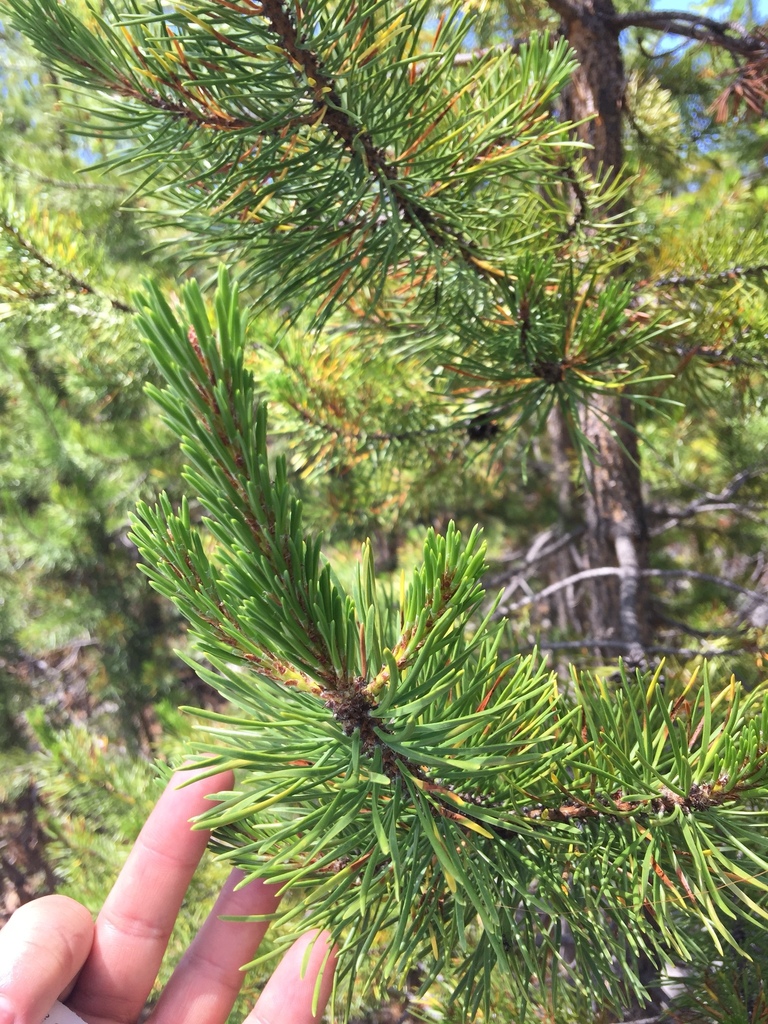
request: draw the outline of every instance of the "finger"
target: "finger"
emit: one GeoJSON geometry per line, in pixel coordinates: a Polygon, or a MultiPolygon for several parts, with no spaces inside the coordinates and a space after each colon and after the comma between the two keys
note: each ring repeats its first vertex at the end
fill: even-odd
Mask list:
{"type": "Polygon", "coordinates": [[[177,967],[149,1019],[149,1024],[225,1024],[245,977],[240,967],[252,960],[270,922],[222,921],[221,916],[261,915],[273,913],[278,906],[277,887],[257,880],[236,891],[235,886],[244,877],[240,871],[233,871],[203,926],[177,967]]]}
{"type": "Polygon", "coordinates": [[[253,1010],[243,1024],[319,1024],[331,992],[336,961],[335,950],[331,948],[327,933],[310,932],[300,938],[288,951],[267,983],[253,1010]],[[311,947],[306,964],[307,947],[311,947]]]}
{"type": "Polygon", "coordinates": [[[42,897],[22,906],[13,914],[0,933],[0,1024],[39,1024],[54,1002],[72,981],[86,959],[91,946],[94,928],[90,913],[80,904],[64,896],[53,895],[42,897]]]}
{"type": "Polygon", "coordinates": [[[189,778],[188,772],[174,776],[144,826],[120,874],[97,919],[91,953],[68,1000],[72,1009],[92,1024],[133,1024],[143,1008],[156,976],[184,895],[209,838],[208,831],[191,831],[189,820],[210,806],[207,796],[232,786],[231,773],[200,780],[180,789],[179,785],[189,778]]]}

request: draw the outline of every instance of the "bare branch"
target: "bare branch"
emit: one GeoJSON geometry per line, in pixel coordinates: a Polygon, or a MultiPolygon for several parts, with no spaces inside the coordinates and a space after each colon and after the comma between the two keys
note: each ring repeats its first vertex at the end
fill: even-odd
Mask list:
{"type": "Polygon", "coordinates": [[[495,559],[493,563],[493,568],[502,569],[519,566],[521,568],[528,567],[553,555],[584,533],[584,527],[580,526],[561,536],[555,538],[555,531],[551,528],[547,528],[536,535],[525,553],[517,552],[505,558],[495,559]]]}
{"type": "MultiPolygon", "coordinates": [[[[550,642],[539,638],[535,644],[530,644],[518,647],[519,653],[526,653],[535,649],[547,651],[566,650],[577,650],[585,648],[594,650],[607,649],[612,649],[621,653],[626,650],[626,642],[622,640],[584,638],[579,640],[550,642]]],[[[712,658],[726,655],[730,653],[727,649],[717,648],[702,648],[698,649],[686,648],[664,645],[650,645],[643,647],[643,653],[652,655],[684,657],[690,659],[697,657],[712,658]]]]}
{"type": "Polygon", "coordinates": [[[704,582],[709,582],[762,601],[768,596],[765,591],[758,591],[743,587],[723,577],[691,570],[670,570],[648,569],[643,571],[643,575],[648,576],[665,578],[683,578],[694,579],[704,582]]]}
{"type": "Polygon", "coordinates": [[[766,506],[758,503],[750,504],[734,502],[704,502],[694,508],[685,510],[678,515],[672,517],[659,526],[649,531],[651,537],[657,536],[664,532],[677,526],[684,520],[702,514],[713,512],[731,512],[737,516],[750,519],[755,522],[763,522],[761,512],[765,512],[766,506]]]}
{"type": "Polygon", "coordinates": [[[0,160],[0,165],[7,168],[18,176],[30,179],[41,184],[53,187],[58,190],[83,191],[102,191],[116,193],[124,193],[128,192],[127,186],[118,184],[86,180],[70,181],[49,177],[38,173],[27,167],[15,164],[10,161],[0,160]]]}
{"type": "MultiPolygon", "coordinates": [[[[758,36],[747,33],[740,32],[727,22],[722,22],[700,15],[684,11],[639,11],[613,15],[610,19],[611,25],[620,32],[628,28],[644,28],[666,34],[677,35],[724,49],[731,53],[744,57],[750,57],[768,52],[766,42],[758,36]]],[[[554,2],[549,5],[556,9],[554,2]]]]}
{"type": "Polygon", "coordinates": [[[543,590],[513,604],[499,607],[499,614],[509,614],[538,601],[583,580],[609,576],[623,576],[624,570],[614,567],[599,567],[581,571],[556,582],[544,588],[543,590]]]}
{"type": "MultiPolygon", "coordinates": [[[[542,590],[511,605],[499,606],[499,614],[508,614],[534,603],[578,582],[599,577],[613,576],[621,578],[634,574],[632,570],[618,567],[604,566],[581,571],[549,585],[542,590]]],[[[685,569],[676,570],[644,569],[636,573],[643,577],[676,578],[692,579],[715,584],[762,601],[766,599],[766,593],[745,588],[723,577],[685,569]]],[[[625,647],[627,642],[622,642],[625,647]]]]}
{"type": "Polygon", "coordinates": [[[658,508],[650,507],[647,512],[651,515],[668,517],[667,521],[652,529],[650,535],[655,536],[675,527],[682,521],[707,512],[718,511],[732,511],[737,514],[747,516],[754,512],[759,512],[766,507],[761,504],[743,504],[730,501],[749,480],[761,475],[761,470],[749,469],[736,474],[717,494],[707,493],[680,509],[658,508]]]}

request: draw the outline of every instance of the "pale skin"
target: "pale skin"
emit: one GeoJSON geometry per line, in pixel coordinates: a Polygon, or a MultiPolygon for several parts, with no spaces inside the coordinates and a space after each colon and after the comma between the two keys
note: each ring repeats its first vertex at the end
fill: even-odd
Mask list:
{"type": "MultiPolygon", "coordinates": [[[[136,1024],[152,988],[187,887],[207,845],[208,832],[191,830],[189,820],[212,806],[205,796],[230,788],[233,778],[225,773],[178,789],[181,777],[174,777],[148,819],[95,923],[86,908],[66,896],[53,895],[34,900],[15,912],[0,933],[0,1024],[40,1024],[56,999],[60,999],[88,1024],[136,1024]]],[[[242,874],[232,872],[209,915],[180,962],[148,1018],[148,1024],[225,1024],[244,979],[241,966],[252,960],[268,924],[222,921],[221,916],[271,914],[279,903],[275,888],[256,881],[236,890],[242,874]]],[[[318,1024],[330,994],[334,961],[326,936],[309,933],[297,941],[284,956],[243,1024],[318,1024]],[[320,975],[319,998],[313,1012],[316,981],[320,975]],[[306,949],[315,941],[305,963],[306,949]]]]}

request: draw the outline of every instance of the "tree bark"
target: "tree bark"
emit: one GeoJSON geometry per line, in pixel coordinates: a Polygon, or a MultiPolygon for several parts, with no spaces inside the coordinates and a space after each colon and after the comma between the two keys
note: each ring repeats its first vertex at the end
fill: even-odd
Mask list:
{"type": "MultiPolygon", "coordinates": [[[[648,641],[647,589],[641,572],[647,567],[648,547],[638,450],[631,402],[620,397],[605,395],[595,397],[582,416],[582,428],[594,451],[582,460],[585,480],[584,514],[587,531],[587,551],[590,567],[615,566],[623,570],[621,576],[596,579],[591,595],[590,628],[595,637],[622,641],[625,660],[634,665],[643,663],[643,650],[648,641]]],[[[593,174],[615,176],[623,165],[622,118],[625,78],[618,31],[613,25],[615,14],[613,0],[550,0],[550,7],[561,16],[562,31],[575,52],[579,62],[565,96],[564,113],[570,119],[580,123],[575,131],[591,146],[585,157],[593,174]]]]}
{"type": "Polygon", "coordinates": [[[584,459],[585,490],[584,507],[589,567],[615,566],[622,570],[621,576],[596,580],[591,594],[590,623],[594,635],[601,638],[621,640],[624,644],[623,655],[629,665],[644,664],[644,649],[648,642],[647,586],[643,572],[648,566],[648,548],[637,441],[632,429],[633,411],[628,400],[604,396],[585,412],[582,425],[586,436],[595,449],[595,454],[584,459]],[[609,417],[619,424],[613,426],[607,421],[609,417]]]}
{"type": "Polygon", "coordinates": [[[611,26],[615,13],[613,0],[550,0],[550,6],[561,16],[563,32],[578,59],[578,64],[565,95],[565,115],[576,122],[589,118],[577,128],[578,136],[593,148],[586,153],[587,164],[595,175],[601,167],[610,175],[616,173],[623,165],[622,118],[625,78],[618,32],[611,26]]]}

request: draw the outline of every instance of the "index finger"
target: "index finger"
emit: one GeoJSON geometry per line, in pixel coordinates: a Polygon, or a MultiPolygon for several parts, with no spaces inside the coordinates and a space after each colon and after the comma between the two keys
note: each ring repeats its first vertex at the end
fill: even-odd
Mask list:
{"type": "Polygon", "coordinates": [[[144,826],[120,874],[97,919],[92,949],[68,1001],[73,1010],[93,1024],[132,1024],[141,1013],[156,977],[183,898],[209,838],[208,831],[191,831],[190,820],[210,806],[208,796],[232,786],[232,774],[228,773],[199,780],[180,789],[179,785],[189,778],[188,772],[174,776],[144,826]]]}

